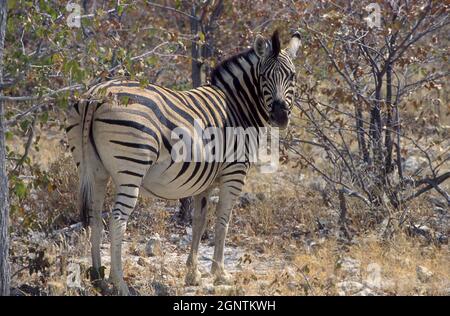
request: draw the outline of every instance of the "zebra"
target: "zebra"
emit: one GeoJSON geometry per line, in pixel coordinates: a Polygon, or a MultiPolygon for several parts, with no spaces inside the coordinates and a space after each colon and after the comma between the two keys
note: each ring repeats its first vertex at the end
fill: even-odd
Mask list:
{"type": "Polygon", "coordinates": [[[215,187],[219,187],[219,200],[216,211],[214,252],[211,271],[216,283],[230,283],[230,276],[224,269],[224,245],[233,206],[242,190],[246,176],[251,164],[248,160],[227,162],[174,162],[170,154],[175,141],[170,136],[172,130],[180,126],[192,127],[194,119],[205,125],[219,128],[232,127],[277,127],[284,130],[288,125],[294,101],[296,81],[296,73],[293,61],[301,44],[301,38],[298,32],[294,33],[285,49],[281,48],[279,32],[275,31],[270,39],[257,34],[251,48],[220,63],[212,70],[210,83],[191,90],[177,91],[153,84],[143,85],[136,81],[121,79],[110,80],[93,86],[77,101],[70,105],[67,128],[68,142],[78,169],[80,179],[79,206],[83,222],[90,230],[92,264],[91,279],[102,279],[100,248],[103,226],[101,217],[107,183],[110,177],[115,185],[115,200],[109,223],[111,264],[109,280],[121,295],[129,295],[129,289],[124,280],[121,257],[122,241],[128,220],[136,205],[139,194],[165,199],[178,199],[194,195],[194,210],[192,228],[192,242],[187,262],[186,285],[199,285],[201,281],[197,258],[200,240],[206,225],[206,216],[210,192],[215,187]]]}

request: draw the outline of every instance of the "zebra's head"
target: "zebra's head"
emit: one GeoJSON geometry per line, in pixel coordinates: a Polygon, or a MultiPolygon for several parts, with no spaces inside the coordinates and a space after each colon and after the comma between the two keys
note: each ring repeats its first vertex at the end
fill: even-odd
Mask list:
{"type": "Polygon", "coordinates": [[[281,49],[279,34],[276,30],[269,41],[260,35],[257,36],[254,43],[254,51],[259,58],[258,67],[259,84],[264,106],[268,114],[270,124],[283,129],[287,127],[294,100],[294,95],[296,80],[296,74],[294,65],[292,60],[294,59],[301,43],[299,33],[295,33],[292,37],[288,45],[285,49],[281,49]]]}

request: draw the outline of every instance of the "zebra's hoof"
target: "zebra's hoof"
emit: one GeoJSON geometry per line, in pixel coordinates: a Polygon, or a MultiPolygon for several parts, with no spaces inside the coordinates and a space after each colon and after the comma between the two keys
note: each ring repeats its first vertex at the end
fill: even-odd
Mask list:
{"type": "Polygon", "coordinates": [[[223,272],[215,276],[214,285],[231,285],[233,284],[233,280],[232,276],[228,273],[224,271],[223,272]]]}
{"type": "Polygon", "coordinates": [[[186,274],[185,281],[186,286],[199,286],[201,283],[201,274],[197,269],[195,270],[191,270],[186,274]]]}

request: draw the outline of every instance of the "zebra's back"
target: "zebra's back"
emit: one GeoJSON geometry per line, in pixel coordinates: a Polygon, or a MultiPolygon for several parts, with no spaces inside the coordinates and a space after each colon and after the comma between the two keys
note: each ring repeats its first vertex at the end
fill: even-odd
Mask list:
{"type": "Polygon", "coordinates": [[[202,129],[210,127],[224,128],[233,122],[227,116],[225,95],[216,87],[206,86],[191,90],[179,92],[153,85],[142,87],[138,82],[122,80],[112,80],[93,87],[84,95],[84,100],[73,107],[70,117],[68,135],[74,158],[79,165],[82,155],[82,142],[86,142],[92,155],[99,160],[117,185],[125,184],[142,187],[144,193],[167,199],[176,199],[197,194],[205,190],[217,179],[224,167],[224,161],[206,161],[200,157],[188,157],[180,161],[173,161],[173,148],[180,140],[173,132],[184,131],[183,135],[196,135],[195,128],[202,129]]]}

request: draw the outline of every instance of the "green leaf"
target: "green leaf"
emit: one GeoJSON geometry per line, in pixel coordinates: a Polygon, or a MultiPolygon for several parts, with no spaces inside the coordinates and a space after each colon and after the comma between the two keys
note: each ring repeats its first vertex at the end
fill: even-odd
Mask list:
{"type": "Polygon", "coordinates": [[[151,56],[146,59],[147,64],[153,66],[157,64],[158,62],[158,57],[154,56],[151,56]]]}
{"type": "Polygon", "coordinates": [[[124,10],[124,6],[123,5],[119,5],[117,9],[117,13],[119,16],[122,15],[122,14],[124,10]]]}
{"type": "Polygon", "coordinates": [[[30,124],[30,121],[26,120],[24,120],[20,122],[20,127],[23,132],[26,132],[30,124]]]}
{"type": "Polygon", "coordinates": [[[8,141],[12,140],[14,135],[13,134],[11,131],[6,131],[5,133],[5,137],[7,141],[8,141]]]}
{"type": "Polygon", "coordinates": [[[141,87],[144,88],[149,85],[149,80],[146,78],[142,78],[144,79],[140,79],[139,82],[141,87]]]}
{"type": "Polygon", "coordinates": [[[15,184],[14,189],[13,189],[16,196],[20,199],[22,199],[26,197],[27,193],[27,187],[25,183],[21,180],[18,179],[16,183],[15,184]]]}
{"type": "Polygon", "coordinates": [[[44,124],[48,122],[49,115],[47,111],[44,111],[43,113],[39,115],[39,118],[40,122],[44,124]]]}
{"type": "Polygon", "coordinates": [[[128,96],[124,96],[120,98],[121,103],[125,105],[128,105],[129,99],[129,97],[128,96]]]}
{"type": "Polygon", "coordinates": [[[205,42],[205,34],[202,32],[199,33],[199,38],[201,42],[205,42]]]}

